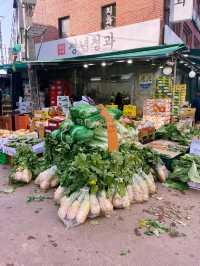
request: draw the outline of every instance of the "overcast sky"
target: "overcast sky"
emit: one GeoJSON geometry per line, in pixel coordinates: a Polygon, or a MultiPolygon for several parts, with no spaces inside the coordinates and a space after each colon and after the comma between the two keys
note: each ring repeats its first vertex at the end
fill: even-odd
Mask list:
{"type": "Polygon", "coordinates": [[[13,10],[12,5],[13,7],[13,0],[0,0],[0,16],[3,16],[2,22],[2,26],[3,44],[5,46],[9,46],[10,40],[11,25],[12,21],[13,10]]]}

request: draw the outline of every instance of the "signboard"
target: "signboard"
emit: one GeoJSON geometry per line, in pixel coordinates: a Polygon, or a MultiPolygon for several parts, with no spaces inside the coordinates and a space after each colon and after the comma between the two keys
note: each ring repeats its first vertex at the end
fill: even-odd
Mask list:
{"type": "Polygon", "coordinates": [[[193,139],[190,147],[190,154],[199,155],[200,157],[200,139],[193,139]]]}
{"type": "Polygon", "coordinates": [[[125,116],[132,117],[136,117],[136,106],[132,105],[124,105],[123,111],[123,115],[125,116]]]}
{"type": "Polygon", "coordinates": [[[188,20],[192,20],[193,14],[194,0],[173,0],[171,1],[170,16],[170,22],[174,23],[183,21],[188,20]]]}
{"type": "Polygon", "coordinates": [[[109,29],[78,36],[61,39],[47,42],[44,42],[40,50],[40,44],[36,44],[36,55],[38,55],[38,60],[46,60],[68,58],[87,55],[116,51],[139,48],[159,45],[160,41],[160,19],[155,19],[135,24],[119,27],[109,29]]]}
{"type": "Polygon", "coordinates": [[[62,110],[64,114],[68,114],[69,113],[69,109],[71,105],[71,103],[69,97],[70,96],[58,96],[57,99],[57,105],[62,108],[62,110]]]}

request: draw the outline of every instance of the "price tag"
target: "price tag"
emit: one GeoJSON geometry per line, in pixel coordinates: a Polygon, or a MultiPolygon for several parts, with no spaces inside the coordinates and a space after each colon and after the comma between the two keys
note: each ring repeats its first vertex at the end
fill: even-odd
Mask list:
{"type": "Polygon", "coordinates": [[[123,115],[130,117],[136,117],[136,106],[132,105],[125,105],[123,109],[123,115]]]}
{"type": "Polygon", "coordinates": [[[200,139],[193,139],[193,140],[190,147],[190,154],[199,155],[200,157],[200,139]]]}

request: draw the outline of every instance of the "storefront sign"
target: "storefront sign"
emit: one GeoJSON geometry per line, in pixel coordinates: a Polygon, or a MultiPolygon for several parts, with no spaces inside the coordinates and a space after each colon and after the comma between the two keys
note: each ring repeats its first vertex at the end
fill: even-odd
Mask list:
{"type": "Polygon", "coordinates": [[[36,44],[36,56],[39,52],[38,60],[46,60],[68,58],[86,55],[96,54],[108,52],[116,51],[139,48],[159,45],[160,37],[160,19],[152,20],[126,26],[118,27],[110,29],[78,36],[61,39],[53,41],[45,42],[39,50],[41,44],[36,44]]]}
{"type": "Polygon", "coordinates": [[[187,20],[192,20],[193,14],[194,0],[172,0],[171,3],[170,17],[170,21],[173,23],[179,22],[187,20]]]}

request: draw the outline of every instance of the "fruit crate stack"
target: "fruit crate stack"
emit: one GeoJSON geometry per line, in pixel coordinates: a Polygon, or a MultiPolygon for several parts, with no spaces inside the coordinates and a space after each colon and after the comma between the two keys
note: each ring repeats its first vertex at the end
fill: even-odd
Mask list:
{"type": "Polygon", "coordinates": [[[57,106],[57,97],[63,95],[64,93],[64,82],[61,80],[55,80],[57,81],[53,81],[52,85],[50,87],[50,106],[57,106]]]}

